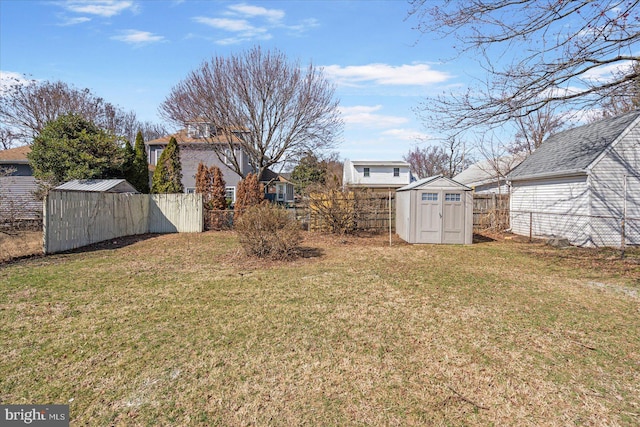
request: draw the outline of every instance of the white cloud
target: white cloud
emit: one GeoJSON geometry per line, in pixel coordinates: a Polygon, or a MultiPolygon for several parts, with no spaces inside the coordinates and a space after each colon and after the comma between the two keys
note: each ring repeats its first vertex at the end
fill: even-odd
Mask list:
{"type": "Polygon", "coordinates": [[[241,19],[212,18],[203,17],[195,17],[194,21],[219,29],[232,32],[241,32],[254,31],[255,29],[248,21],[241,19]]]}
{"type": "Polygon", "coordinates": [[[382,135],[390,137],[396,140],[416,142],[417,141],[423,141],[428,139],[431,137],[427,134],[414,129],[400,128],[394,128],[381,132],[382,135]]]}
{"type": "Polygon", "coordinates": [[[8,90],[11,86],[18,85],[26,85],[30,84],[34,82],[34,80],[27,79],[23,74],[15,72],[5,71],[0,70],[0,94],[2,94],[8,90]]]}
{"type": "Polygon", "coordinates": [[[153,34],[149,32],[136,30],[125,30],[119,35],[111,37],[111,39],[127,43],[136,45],[140,45],[164,41],[166,39],[162,36],[153,34]]]}
{"type": "Polygon", "coordinates": [[[584,80],[601,83],[611,80],[613,77],[622,73],[628,72],[632,65],[632,61],[626,61],[618,63],[605,65],[589,70],[581,76],[584,80]]]}
{"type": "Polygon", "coordinates": [[[85,14],[96,15],[104,17],[111,17],[119,14],[128,9],[134,11],[138,10],[135,1],[115,0],[69,0],[59,4],[70,12],[85,14]]]}
{"type": "Polygon", "coordinates": [[[285,12],[281,10],[277,9],[267,9],[263,7],[258,6],[254,6],[241,3],[242,4],[233,5],[228,7],[228,13],[233,14],[237,14],[242,16],[251,17],[262,17],[272,22],[279,22],[283,20],[285,16],[285,12]]]}
{"type": "Polygon", "coordinates": [[[264,7],[251,5],[243,3],[228,6],[225,10],[221,12],[220,16],[214,17],[197,16],[193,18],[194,21],[214,28],[218,30],[229,32],[235,34],[232,36],[215,40],[219,44],[230,44],[254,40],[267,40],[272,38],[271,30],[276,29],[285,29],[292,33],[301,33],[311,28],[319,26],[317,20],[312,18],[303,20],[300,24],[294,25],[287,25],[284,21],[286,15],[284,11],[279,9],[268,9],[264,7]]]}
{"type": "Polygon", "coordinates": [[[399,66],[377,63],[358,66],[349,66],[331,65],[323,67],[325,74],[339,84],[348,85],[355,85],[365,82],[373,82],[377,84],[388,85],[430,85],[436,83],[441,83],[453,77],[447,73],[434,70],[427,64],[406,64],[399,66]]]}
{"type": "Polygon", "coordinates": [[[57,25],[64,26],[70,26],[80,24],[82,23],[91,21],[91,18],[85,17],[67,18],[65,17],[63,22],[57,25]]]}
{"type": "Polygon", "coordinates": [[[410,121],[405,117],[393,116],[389,115],[375,114],[383,108],[380,104],[375,106],[362,106],[340,107],[340,111],[345,124],[350,125],[359,125],[367,127],[383,128],[401,125],[410,121]]]}

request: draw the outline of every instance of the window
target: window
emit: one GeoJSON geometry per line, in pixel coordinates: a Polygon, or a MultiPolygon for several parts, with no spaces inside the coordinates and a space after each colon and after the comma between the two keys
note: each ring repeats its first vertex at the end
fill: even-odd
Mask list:
{"type": "Polygon", "coordinates": [[[461,195],[458,193],[446,193],[445,196],[445,201],[450,201],[457,202],[461,201],[461,195]]]}
{"type": "Polygon", "coordinates": [[[152,164],[155,165],[157,165],[160,159],[161,155],[164,150],[164,148],[160,148],[155,150],[155,159],[151,159],[153,160],[152,164]]]}
{"type": "Polygon", "coordinates": [[[194,194],[195,192],[195,188],[186,188],[185,192],[188,194],[194,194]]]}
{"type": "Polygon", "coordinates": [[[437,201],[438,199],[438,193],[422,193],[421,195],[422,201],[437,201]]]}
{"type": "Polygon", "coordinates": [[[370,168],[366,167],[364,169],[364,177],[370,177],[370,168]]]}
{"type": "Polygon", "coordinates": [[[399,177],[400,175],[400,168],[393,168],[393,176],[395,177],[399,177]]]}
{"type": "Polygon", "coordinates": [[[231,204],[235,202],[235,187],[226,187],[226,193],[225,195],[226,199],[231,200],[231,204]]]}

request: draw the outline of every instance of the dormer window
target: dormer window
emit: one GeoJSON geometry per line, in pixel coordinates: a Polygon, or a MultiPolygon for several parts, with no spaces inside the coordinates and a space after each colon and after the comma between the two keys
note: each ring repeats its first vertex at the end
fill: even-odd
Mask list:
{"type": "Polygon", "coordinates": [[[215,128],[212,124],[203,122],[196,122],[192,123],[187,123],[187,133],[188,137],[196,139],[207,138],[212,136],[216,134],[215,128]]]}

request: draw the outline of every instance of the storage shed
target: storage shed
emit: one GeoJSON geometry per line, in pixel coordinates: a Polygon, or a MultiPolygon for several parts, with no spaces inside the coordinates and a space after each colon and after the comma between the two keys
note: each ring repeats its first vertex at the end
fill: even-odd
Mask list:
{"type": "Polygon", "coordinates": [[[473,236],[473,196],[470,188],[442,175],[438,175],[420,180],[400,188],[396,192],[396,231],[400,238],[410,243],[461,244],[471,244],[473,236]]]}
{"type": "Polygon", "coordinates": [[[123,179],[85,179],[81,180],[72,180],[56,187],[54,190],[67,191],[103,192],[114,193],[139,193],[129,182],[123,179]]]}

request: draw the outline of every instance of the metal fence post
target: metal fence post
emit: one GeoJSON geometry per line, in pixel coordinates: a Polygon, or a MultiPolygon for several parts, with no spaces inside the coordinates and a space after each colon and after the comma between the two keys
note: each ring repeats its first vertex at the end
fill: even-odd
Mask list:
{"type": "Polygon", "coordinates": [[[532,228],[533,230],[532,224],[533,212],[529,212],[529,242],[532,242],[532,228]]]}

